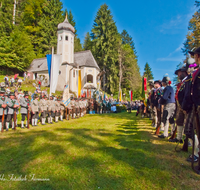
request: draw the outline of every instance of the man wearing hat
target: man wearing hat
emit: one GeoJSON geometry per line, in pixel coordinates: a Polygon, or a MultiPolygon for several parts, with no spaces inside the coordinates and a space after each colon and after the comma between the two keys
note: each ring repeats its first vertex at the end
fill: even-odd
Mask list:
{"type": "MultiPolygon", "coordinates": [[[[200,122],[199,124],[200,118],[200,67],[199,69],[200,61],[200,47],[198,47],[195,51],[191,51],[189,52],[191,56],[194,56],[195,62],[197,64],[197,68],[192,74],[192,84],[190,90],[187,89],[186,95],[187,94],[191,95],[187,97],[190,97],[187,99],[190,106],[191,105],[193,106],[189,108],[188,107],[187,114],[188,112],[186,122],[185,131],[186,133],[188,128],[189,130],[191,125],[192,126],[193,124],[193,129],[196,128],[196,130],[198,141],[198,145],[200,141],[200,122]]],[[[195,170],[199,175],[200,171],[200,161],[198,164],[198,167],[195,167],[195,170]]],[[[197,158],[194,161],[198,160],[199,155],[200,157],[200,151],[197,156],[196,154],[194,158],[194,159],[197,158]]],[[[194,141],[193,137],[196,137],[192,135],[191,136],[191,137],[194,141]]],[[[185,109],[185,106],[184,107],[185,109]]],[[[195,139],[196,141],[196,138],[195,139]]]]}
{"type": "Polygon", "coordinates": [[[6,98],[4,96],[5,90],[6,89],[2,88],[0,90],[0,131],[4,130],[2,129],[4,126],[2,122],[2,119],[4,114],[4,110],[7,106],[6,102],[7,102],[6,98]]]}
{"type": "Polygon", "coordinates": [[[26,117],[27,119],[26,127],[28,127],[28,122],[29,124],[28,117],[28,113],[30,109],[30,101],[28,97],[29,97],[28,91],[26,91],[25,90],[24,95],[20,100],[20,102],[21,110],[20,110],[22,118],[21,121],[21,128],[25,129],[24,128],[24,123],[26,117]]]}
{"type": "Polygon", "coordinates": [[[71,101],[72,113],[72,118],[75,118],[75,113],[76,115],[75,110],[76,112],[75,107],[75,99],[74,97],[71,101]]]}
{"type": "Polygon", "coordinates": [[[8,111],[7,114],[6,127],[6,131],[10,130],[9,129],[9,125],[11,121],[12,123],[12,129],[16,128],[15,127],[14,125],[16,125],[13,123],[17,121],[14,121],[14,115],[15,109],[19,107],[19,105],[16,99],[15,98],[15,94],[14,92],[10,92],[9,97],[7,100],[8,111]]]}
{"type": "Polygon", "coordinates": [[[176,116],[177,132],[177,137],[173,139],[169,139],[169,142],[176,142],[183,143],[182,139],[184,126],[185,114],[184,110],[182,108],[182,104],[185,92],[185,81],[187,81],[188,74],[187,73],[187,69],[184,65],[184,67],[180,68],[175,71],[175,75],[178,75],[178,78],[181,82],[176,85],[177,87],[176,93],[175,95],[177,110],[176,116]]]}
{"type": "Polygon", "coordinates": [[[58,102],[59,102],[60,114],[60,120],[63,121],[64,112],[66,108],[65,107],[64,103],[62,102],[63,98],[64,97],[59,97],[58,102]]]}
{"type": "Polygon", "coordinates": [[[72,106],[71,102],[73,99],[73,97],[70,97],[70,102],[67,106],[67,117],[69,117],[65,119],[69,120],[70,118],[71,115],[71,119],[73,117],[72,112],[72,106]]]}
{"type": "Polygon", "coordinates": [[[53,115],[53,109],[55,113],[55,107],[54,103],[53,96],[52,97],[51,95],[49,100],[47,100],[48,115],[48,122],[49,124],[53,124],[52,120],[54,119],[52,119],[53,115]]]}
{"type": "Polygon", "coordinates": [[[154,97],[154,81],[153,80],[149,80],[149,84],[150,90],[148,96],[149,94],[147,101],[148,108],[150,117],[150,119],[153,119],[152,123],[153,125],[155,120],[153,116],[153,112],[152,108],[153,110],[152,106],[154,97]]]}
{"type": "Polygon", "coordinates": [[[59,99],[58,97],[56,102],[55,100],[55,121],[57,124],[60,114],[60,106],[59,99]]]}
{"type": "Polygon", "coordinates": [[[171,131],[173,134],[174,128],[174,119],[176,106],[175,103],[175,97],[173,88],[170,85],[170,78],[168,77],[163,77],[162,82],[162,86],[165,87],[163,93],[163,94],[159,100],[159,103],[163,105],[164,105],[163,114],[162,120],[164,124],[164,133],[162,134],[157,137],[164,138],[168,137],[168,133],[169,123],[171,124],[171,131]]]}
{"type": "Polygon", "coordinates": [[[43,95],[42,99],[39,101],[39,106],[41,113],[41,121],[42,125],[45,125],[46,120],[47,106],[47,99],[46,95],[43,95]]]}
{"type": "Polygon", "coordinates": [[[162,91],[163,91],[161,82],[160,80],[156,80],[155,82],[154,80],[154,94],[152,102],[153,107],[154,123],[155,124],[154,127],[156,127],[156,131],[157,133],[155,134],[158,134],[160,129],[161,123],[162,110],[162,106],[160,105],[158,101],[161,97],[162,91]]]}
{"type": "Polygon", "coordinates": [[[37,126],[38,119],[39,109],[39,104],[38,100],[39,98],[38,94],[35,94],[34,97],[34,99],[31,103],[32,118],[32,126],[37,126]]]}

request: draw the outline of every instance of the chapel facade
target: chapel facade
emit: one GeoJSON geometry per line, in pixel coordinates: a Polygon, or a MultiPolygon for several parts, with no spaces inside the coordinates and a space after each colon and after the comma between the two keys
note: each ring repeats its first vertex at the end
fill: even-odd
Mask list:
{"type": "MultiPolygon", "coordinates": [[[[74,53],[74,46],[75,30],[73,26],[69,23],[67,17],[66,17],[63,23],[58,24],[57,33],[57,54],[60,55],[60,63],[58,63],[59,70],[58,81],[57,85],[56,90],[63,91],[65,85],[69,85],[70,91],[78,94],[78,76],[81,76],[81,87],[82,91],[86,91],[88,85],[93,87],[93,89],[97,88],[98,83],[100,83],[100,69],[90,50],[83,51],[74,53]]],[[[31,79],[34,80],[40,75],[44,75],[47,80],[49,80],[48,68],[47,63],[47,58],[34,59],[32,62],[28,70],[30,74],[31,79]]]]}

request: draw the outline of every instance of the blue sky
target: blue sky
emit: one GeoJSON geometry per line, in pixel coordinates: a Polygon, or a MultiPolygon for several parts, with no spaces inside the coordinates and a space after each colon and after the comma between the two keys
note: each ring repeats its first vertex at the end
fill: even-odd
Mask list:
{"type": "Polygon", "coordinates": [[[90,32],[97,12],[102,4],[106,3],[111,11],[119,32],[121,33],[123,29],[127,30],[134,40],[138,58],[138,63],[140,67],[140,72],[143,73],[145,63],[148,62],[153,71],[154,79],[161,79],[167,73],[171,79],[174,77],[174,71],[179,63],[183,61],[184,56],[181,50],[184,41],[185,41],[188,30],[188,25],[189,21],[196,10],[195,5],[194,7],[195,0],[145,0],[141,1],[137,0],[128,0],[124,1],[114,0],[86,0],[66,1],[62,0],[63,4],[63,8],[71,9],[73,15],[76,22],[76,26],[78,33],[78,35],[82,43],[87,32],[90,32]]]}

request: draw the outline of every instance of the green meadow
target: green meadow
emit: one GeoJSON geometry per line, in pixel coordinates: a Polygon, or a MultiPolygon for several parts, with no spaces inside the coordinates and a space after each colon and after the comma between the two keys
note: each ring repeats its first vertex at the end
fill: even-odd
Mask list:
{"type": "Polygon", "coordinates": [[[185,160],[191,151],[191,147],[188,154],[183,152],[179,153],[175,152],[175,144],[172,144],[154,135],[154,129],[152,128],[148,119],[144,119],[135,116],[135,112],[129,113],[94,115],[87,115],[82,118],[56,123],[49,125],[33,127],[29,129],[21,129],[18,127],[16,131],[5,131],[0,134],[0,189],[17,190],[87,190],[104,189],[108,190],[155,189],[187,189],[199,189],[200,177],[192,171],[190,164],[185,160]]]}

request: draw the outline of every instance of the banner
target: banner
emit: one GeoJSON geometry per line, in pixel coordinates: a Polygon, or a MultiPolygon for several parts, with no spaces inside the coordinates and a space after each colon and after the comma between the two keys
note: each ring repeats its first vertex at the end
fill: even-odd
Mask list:
{"type": "Polygon", "coordinates": [[[54,55],[52,56],[51,67],[51,71],[50,86],[50,94],[53,93],[55,93],[57,85],[59,72],[60,62],[60,55],[54,55]]]}
{"type": "Polygon", "coordinates": [[[129,91],[130,100],[131,102],[133,98],[133,94],[132,91],[129,91]]]}
{"type": "Polygon", "coordinates": [[[142,97],[145,105],[146,107],[146,105],[145,98],[146,100],[145,96],[145,92],[147,89],[147,79],[143,77],[142,82],[142,97]],[[145,91],[145,89],[146,89],[146,90],[145,91]]]}
{"type": "Polygon", "coordinates": [[[120,90],[120,95],[119,100],[121,103],[122,99],[122,90],[120,90]]]}
{"type": "Polygon", "coordinates": [[[50,54],[48,54],[46,55],[47,59],[47,63],[49,76],[49,80],[50,82],[51,74],[51,69],[52,55],[50,54]]]}
{"type": "Polygon", "coordinates": [[[69,85],[66,85],[66,86],[63,92],[63,101],[62,99],[63,104],[67,107],[70,103],[71,102],[70,97],[69,89],[69,85]]]}
{"type": "Polygon", "coordinates": [[[81,97],[81,70],[79,70],[78,73],[78,97],[81,97]]]}

